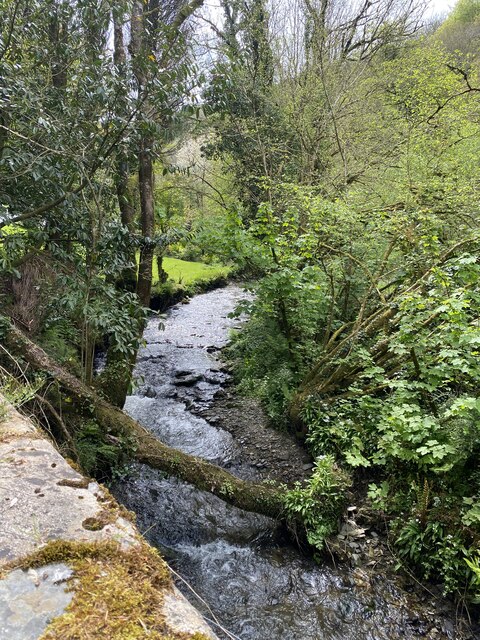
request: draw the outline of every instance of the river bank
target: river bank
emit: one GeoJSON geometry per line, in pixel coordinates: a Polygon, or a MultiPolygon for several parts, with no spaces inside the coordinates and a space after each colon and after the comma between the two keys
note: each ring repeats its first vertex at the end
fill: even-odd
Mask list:
{"type": "MultiPolygon", "coordinates": [[[[359,587],[369,589],[379,576],[387,577],[391,584],[405,595],[412,611],[417,611],[417,618],[412,613],[412,624],[419,626],[419,637],[425,637],[425,628],[429,627],[428,638],[452,637],[458,639],[480,637],[480,626],[474,622],[471,627],[467,615],[459,615],[459,610],[452,601],[443,597],[441,585],[420,583],[412,572],[405,566],[399,569],[399,560],[388,537],[385,522],[366,505],[366,489],[359,487],[350,493],[350,505],[339,525],[339,534],[329,542],[329,549],[324,562],[351,568],[351,583],[359,587]]],[[[215,396],[207,408],[191,411],[217,427],[229,431],[242,448],[242,455],[257,471],[258,476],[263,480],[272,480],[291,486],[308,478],[313,467],[312,459],[304,447],[289,434],[273,428],[260,402],[255,398],[239,395],[231,378],[227,378],[222,388],[215,396]]],[[[312,552],[299,541],[303,552],[307,555],[312,552]]],[[[217,354],[222,363],[222,351],[217,354]]]]}
{"type": "MultiPolygon", "coordinates": [[[[442,612],[442,608],[385,573],[385,547],[378,532],[372,531],[351,544],[359,544],[358,565],[326,563],[319,565],[286,542],[273,521],[228,506],[220,500],[141,465],[135,465],[130,476],[113,488],[117,498],[137,514],[139,525],[147,538],[164,553],[184,581],[179,585],[210,619],[215,618],[236,637],[246,640],[268,640],[286,637],[293,640],[380,638],[474,638],[459,628],[450,609],[442,612]]],[[[229,385],[229,375],[218,357],[219,351],[228,341],[229,332],[239,324],[228,316],[243,294],[239,287],[231,286],[195,297],[190,304],[174,307],[162,322],[165,330],[159,330],[158,319],[151,319],[144,335],[147,344],[139,353],[136,369],[138,388],[127,400],[125,410],[167,444],[210,460],[245,478],[272,478],[289,482],[304,477],[312,461],[284,434],[267,435],[268,428],[259,408],[249,400],[237,398],[229,385]]]]}

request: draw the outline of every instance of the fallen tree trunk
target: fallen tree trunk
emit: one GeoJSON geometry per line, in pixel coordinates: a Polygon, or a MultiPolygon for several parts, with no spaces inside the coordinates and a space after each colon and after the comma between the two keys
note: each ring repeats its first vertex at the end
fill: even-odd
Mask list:
{"type": "Polygon", "coordinates": [[[281,518],[284,514],[282,495],[279,490],[267,485],[251,483],[240,479],[221,468],[200,458],[189,455],[162,443],[132,418],[100,397],[94,388],[86,385],[59,365],[15,326],[11,326],[6,331],[4,339],[7,349],[14,355],[23,359],[35,370],[46,374],[60,386],[65,396],[70,398],[82,411],[85,415],[95,419],[105,432],[119,436],[128,436],[134,439],[134,456],[137,461],[176,477],[202,490],[210,492],[230,504],[244,510],[261,514],[274,518],[281,518]]]}

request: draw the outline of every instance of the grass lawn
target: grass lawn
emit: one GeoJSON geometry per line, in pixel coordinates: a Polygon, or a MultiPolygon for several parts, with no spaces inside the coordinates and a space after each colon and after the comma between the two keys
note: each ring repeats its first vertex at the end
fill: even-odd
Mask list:
{"type": "MultiPolygon", "coordinates": [[[[163,269],[168,273],[169,279],[173,280],[175,283],[188,285],[200,281],[210,280],[222,276],[228,276],[231,269],[229,267],[218,265],[208,265],[204,263],[187,261],[166,257],[163,260],[163,269]]],[[[153,283],[158,283],[158,275],[157,262],[155,258],[153,269],[153,283]]]]}

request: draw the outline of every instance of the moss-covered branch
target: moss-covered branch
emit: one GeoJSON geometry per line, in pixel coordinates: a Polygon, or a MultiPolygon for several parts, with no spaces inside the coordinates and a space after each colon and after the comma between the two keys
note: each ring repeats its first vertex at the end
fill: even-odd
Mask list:
{"type": "Polygon", "coordinates": [[[239,479],[225,470],[200,458],[186,454],[163,444],[137,422],[123,412],[103,399],[94,388],[86,385],[59,365],[38,346],[16,327],[12,326],[5,330],[5,343],[10,352],[26,361],[35,370],[45,373],[60,386],[63,395],[69,398],[78,409],[96,420],[105,431],[111,434],[133,438],[136,460],[191,484],[198,488],[209,492],[238,508],[276,518],[283,514],[283,502],[281,493],[273,487],[249,482],[239,479]]]}

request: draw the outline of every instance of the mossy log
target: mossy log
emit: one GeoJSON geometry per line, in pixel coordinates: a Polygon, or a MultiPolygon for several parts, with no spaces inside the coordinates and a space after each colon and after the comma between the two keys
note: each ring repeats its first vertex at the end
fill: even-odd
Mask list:
{"type": "Polygon", "coordinates": [[[251,483],[240,479],[221,468],[200,458],[187,454],[162,443],[137,422],[118,408],[113,406],[101,397],[94,388],[85,384],[58,364],[40,347],[15,326],[11,326],[5,333],[5,343],[8,350],[25,361],[35,370],[46,374],[60,386],[63,397],[68,399],[84,413],[93,417],[106,432],[119,436],[127,436],[134,439],[134,456],[137,461],[176,477],[202,490],[208,491],[230,504],[241,509],[279,519],[283,514],[283,504],[281,491],[268,485],[251,483]]]}

